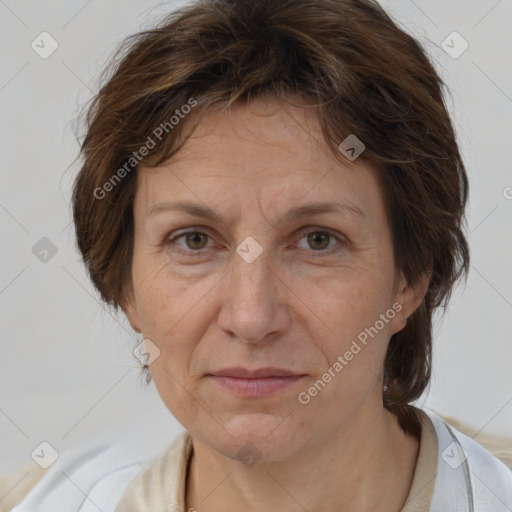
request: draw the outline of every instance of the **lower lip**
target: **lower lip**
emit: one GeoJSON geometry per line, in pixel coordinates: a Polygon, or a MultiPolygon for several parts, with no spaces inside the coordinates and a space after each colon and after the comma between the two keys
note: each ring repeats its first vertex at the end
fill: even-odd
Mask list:
{"type": "Polygon", "coordinates": [[[210,375],[215,381],[223,387],[236,394],[243,397],[261,397],[271,395],[290,386],[304,377],[302,376],[277,377],[247,378],[241,378],[210,375]]]}

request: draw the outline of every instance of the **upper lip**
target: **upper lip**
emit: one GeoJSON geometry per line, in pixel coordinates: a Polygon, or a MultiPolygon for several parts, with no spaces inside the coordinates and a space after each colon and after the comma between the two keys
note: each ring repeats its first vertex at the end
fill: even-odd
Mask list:
{"type": "Polygon", "coordinates": [[[241,378],[253,378],[276,377],[291,377],[300,375],[289,370],[272,367],[267,367],[251,370],[241,367],[234,367],[232,368],[227,368],[214,372],[209,375],[219,376],[241,378]]]}

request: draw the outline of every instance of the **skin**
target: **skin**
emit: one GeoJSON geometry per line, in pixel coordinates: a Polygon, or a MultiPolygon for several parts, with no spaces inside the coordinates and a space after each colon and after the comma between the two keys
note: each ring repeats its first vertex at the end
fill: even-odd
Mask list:
{"type": "Polygon", "coordinates": [[[336,159],[323,140],[315,113],[306,109],[282,105],[271,99],[261,99],[223,111],[209,111],[179,154],[157,168],[140,168],[134,205],[135,233],[132,269],[133,293],[122,306],[133,328],[159,347],[160,354],[149,368],[163,402],[193,437],[194,450],[187,482],[186,505],[201,512],[246,510],[263,511],[399,511],[403,506],[412,482],[419,446],[418,439],[405,434],[382,404],[383,362],[390,336],[402,329],[425,295],[428,281],[412,289],[395,271],[390,230],[382,197],[370,165],[360,158],[351,163],[336,159]],[[269,366],[289,369],[306,377],[268,397],[242,398],[223,389],[207,375],[219,369],[240,366],[251,369],[269,366]],[[402,308],[306,406],[296,398],[323,375],[364,329],[371,326],[395,304],[402,308]],[[361,209],[362,216],[345,210],[308,216],[290,221],[284,217],[290,208],[310,203],[340,201],[361,209]],[[156,204],[184,200],[213,209],[220,219],[206,219],[167,209],[148,214],[156,204]],[[250,264],[235,251],[248,235],[254,238],[264,251],[250,264]],[[251,467],[242,462],[237,452],[249,442],[260,459],[251,467]],[[195,238],[175,238],[185,230],[203,233],[195,238]],[[335,236],[317,234],[327,230],[335,236]]]}

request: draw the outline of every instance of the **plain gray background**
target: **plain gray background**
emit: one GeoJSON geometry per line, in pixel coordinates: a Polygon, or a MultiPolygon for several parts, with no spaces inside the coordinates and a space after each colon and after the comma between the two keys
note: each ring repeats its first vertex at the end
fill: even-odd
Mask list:
{"type": "MultiPolygon", "coordinates": [[[[0,86],[1,154],[0,223],[2,232],[0,282],[1,325],[0,390],[0,472],[6,472],[29,460],[31,451],[44,439],[60,451],[81,443],[104,430],[131,429],[156,450],[183,430],[161,402],[153,385],[145,389],[132,351],[139,341],[124,318],[115,318],[101,306],[75,250],[69,205],[71,183],[78,167],[68,168],[79,151],[71,125],[79,107],[96,91],[98,74],[114,48],[124,36],[151,25],[164,13],[172,9],[178,2],[118,1],[28,1],[0,0],[0,31],[2,39],[0,86]],[[43,30],[57,41],[58,49],[44,60],[30,46],[43,30]],[[55,245],[57,252],[45,262],[37,258],[32,249],[45,236],[55,245]]],[[[435,329],[434,372],[431,389],[418,403],[458,418],[487,434],[512,434],[512,269],[512,192],[511,153],[512,69],[510,65],[512,4],[511,0],[430,0],[388,0],[381,2],[406,30],[416,35],[428,49],[451,92],[447,100],[456,125],[471,184],[467,231],[473,256],[467,288],[458,287],[443,322],[438,322],[435,329]],[[465,40],[469,47],[456,59],[442,49],[445,38],[453,53],[462,50],[465,40]],[[451,35],[456,30],[464,40],[451,35]]]]}

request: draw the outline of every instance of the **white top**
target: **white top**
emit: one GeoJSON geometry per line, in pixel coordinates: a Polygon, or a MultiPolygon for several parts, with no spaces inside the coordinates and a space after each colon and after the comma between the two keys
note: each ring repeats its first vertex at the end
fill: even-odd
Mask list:
{"type": "MultiPolygon", "coordinates": [[[[166,452],[158,457],[148,457],[134,439],[126,437],[114,443],[100,438],[87,446],[65,454],[47,470],[46,474],[12,512],[151,512],[185,512],[184,501],[186,469],[191,447],[191,436],[184,431],[170,446],[166,452]],[[129,502],[116,509],[129,486],[136,477],[141,490],[139,499],[134,499],[131,493],[129,502]],[[164,469],[165,482],[158,472],[151,469],[157,466],[164,469]],[[154,492],[165,487],[167,492],[154,492]]],[[[437,439],[438,452],[437,473],[429,512],[512,512],[512,471],[475,441],[457,430],[431,411],[425,411],[434,428],[437,439]]]]}

